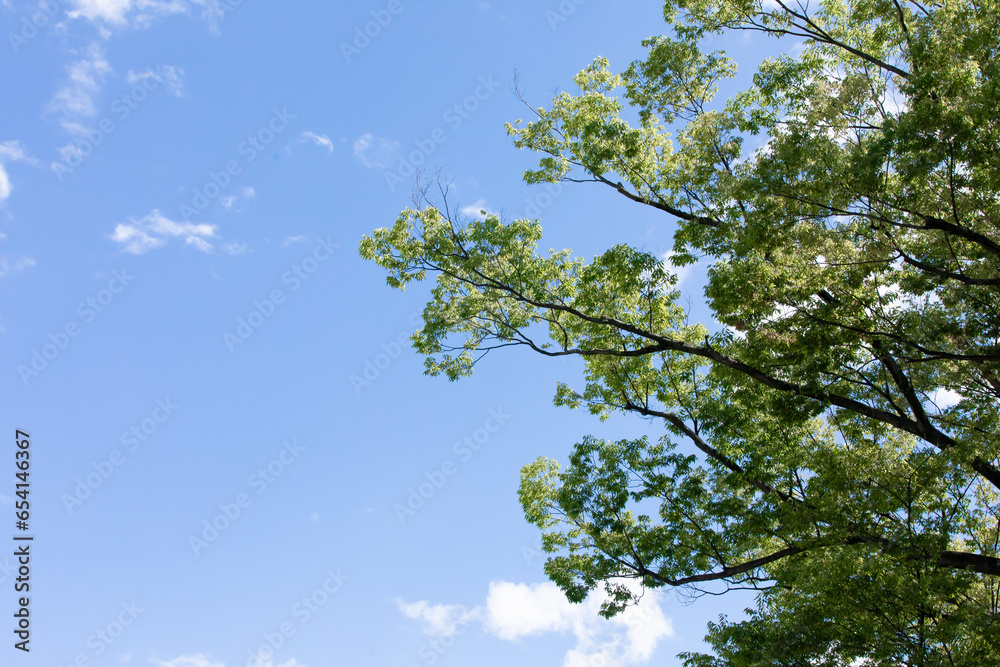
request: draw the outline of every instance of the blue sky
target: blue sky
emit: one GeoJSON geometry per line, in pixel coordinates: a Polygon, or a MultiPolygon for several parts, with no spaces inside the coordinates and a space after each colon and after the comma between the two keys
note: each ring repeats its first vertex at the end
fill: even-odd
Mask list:
{"type": "MultiPolygon", "coordinates": [[[[602,424],[589,415],[551,406],[556,381],[580,378],[580,365],[515,351],[486,360],[472,378],[455,383],[422,375],[422,362],[407,345],[427,290],[390,291],[380,270],[356,254],[361,235],[390,224],[409,203],[414,167],[446,169],[456,206],[541,218],[547,247],[568,247],[587,257],[623,241],[663,255],[671,247],[672,221],[592,186],[527,187],[520,176],[537,158],[514,149],[503,125],[529,114],[510,89],[515,69],[529,101],[543,106],[598,54],[619,70],[642,55],[640,40],[663,30],[659,3],[559,2],[265,2],[261,0],[0,0],[0,338],[2,426],[31,433],[32,642],[29,656],[4,643],[2,664],[185,667],[318,667],[330,665],[675,665],[677,652],[701,649],[706,623],[724,613],[738,615],[752,598],[734,595],[686,604],[668,591],[611,623],[596,617],[597,599],[572,607],[544,577],[537,533],[524,520],[515,496],[520,467],[541,455],[562,459],[585,434],[618,438],[663,433],[657,425],[618,418],[602,424]]],[[[739,38],[727,45],[746,77],[772,45],[739,38]]],[[[0,556],[0,607],[14,609],[13,558],[0,556]]],[[[13,526],[13,473],[0,476],[4,514],[13,526]]],[[[700,300],[703,271],[695,269],[681,287],[700,300]]],[[[14,448],[0,465],[13,472],[14,448]]]]}

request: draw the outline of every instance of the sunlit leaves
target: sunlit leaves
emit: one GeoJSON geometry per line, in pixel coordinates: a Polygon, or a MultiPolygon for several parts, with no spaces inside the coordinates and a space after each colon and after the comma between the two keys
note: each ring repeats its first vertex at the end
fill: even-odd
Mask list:
{"type": "Polygon", "coordinates": [[[1000,399],[1000,17],[990,4],[828,0],[820,4],[742,0],[671,0],[663,9],[672,34],[645,40],[646,56],[618,72],[599,57],[575,77],[576,91],[559,94],[531,120],[506,126],[516,147],[538,153],[538,167],[523,174],[526,183],[588,181],[661,212],[674,229],[674,260],[683,265],[705,259],[711,323],[690,323],[663,259],[623,242],[592,258],[538,249],[542,227],[534,220],[458,220],[442,202],[404,211],[394,226],[363,239],[360,253],[385,268],[392,288],[435,276],[423,328],[412,337],[431,374],[468,375],[485,353],[520,345],[547,356],[581,356],[583,378],[556,386],[555,405],[588,410],[601,419],[627,413],[653,421],[654,438],[579,440],[565,467],[543,458],[523,468],[520,497],[527,519],[542,530],[549,577],[575,602],[602,586],[611,595],[602,612],[612,616],[634,599],[625,579],[650,587],[675,586],[692,595],[735,588],[757,588],[757,604],[746,621],[711,624],[708,639],[717,655],[685,655],[690,666],[905,664],[975,666],[1000,663],[1000,399]],[[704,51],[705,36],[737,30],[802,39],[794,53],[763,60],[747,89],[717,101],[718,89],[737,69],[722,51],[704,51]]]}

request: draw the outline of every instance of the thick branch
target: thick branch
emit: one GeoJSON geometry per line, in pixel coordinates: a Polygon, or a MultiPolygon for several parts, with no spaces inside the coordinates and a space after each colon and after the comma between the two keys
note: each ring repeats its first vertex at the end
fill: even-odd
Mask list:
{"type": "Polygon", "coordinates": [[[922,215],[921,218],[925,223],[927,229],[941,230],[972,242],[980,246],[996,256],[1000,257],[1000,244],[988,237],[982,234],[963,226],[952,223],[936,216],[922,215]]]}
{"type": "Polygon", "coordinates": [[[805,22],[807,26],[796,26],[809,33],[817,40],[842,49],[876,66],[905,78],[909,78],[909,73],[836,39],[811,20],[807,15],[793,11],[780,0],[776,0],[777,4],[788,14],[805,22]]]}
{"type": "Polygon", "coordinates": [[[792,500],[799,502],[799,500],[787,495],[765,483],[749,476],[746,470],[706,442],[696,433],[677,415],[673,413],[667,413],[650,409],[627,402],[624,407],[628,410],[634,411],[647,416],[655,416],[663,419],[685,434],[695,445],[699,449],[711,458],[715,460],[731,471],[740,475],[756,488],[765,493],[773,493],[785,502],[792,500]]]}
{"type": "Polygon", "coordinates": [[[943,270],[932,265],[912,258],[905,253],[901,253],[901,259],[908,264],[927,272],[944,278],[958,281],[968,285],[985,286],[1000,286],[1000,278],[995,279],[983,278],[973,278],[960,274],[943,270]]]}
{"type": "MultiPolygon", "coordinates": [[[[816,549],[863,544],[885,544],[884,540],[864,537],[857,537],[832,545],[821,544],[810,547],[789,547],[759,558],[753,559],[735,566],[725,567],[717,571],[675,579],[664,577],[640,564],[634,568],[638,573],[655,579],[669,586],[679,586],[727,579],[748,573],[785,558],[816,549]]],[[[963,552],[943,551],[937,554],[937,565],[951,569],[959,569],[994,576],[1000,576],[1000,559],[994,557],[963,552]]]]}
{"type": "Polygon", "coordinates": [[[722,580],[750,572],[787,557],[805,552],[805,548],[790,547],[763,557],[751,560],[736,566],[723,568],[719,571],[675,579],[666,578],[644,567],[635,568],[642,574],[653,578],[669,586],[682,586],[690,584],[722,580]]]}
{"type": "Polygon", "coordinates": [[[719,220],[709,217],[692,214],[670,206],[661,202],[646,199],[631,192],[620,183],[615,183],[604,177],[599,175],[594,175],[595,180],[616,189],[616,191],[633,201],[651,206],[664,211],[684,220],[712,227],[718,227],[722,224],[719,220]]]}
{"type": "Polygon", "coordinates": [[[983,574],[995,576],[1000,576],[1000,558],[971,553],[950,551],[941,551],[938,563],[942,566],[950,568],[966,570],[983,574]]]}
{"type": "MultiPolygon", "coordinates": [[[[857,400],[819,388],[815,389],[777,378],[757,368],[716,350],[709,345],[695,345],[682,340],[654,333],[611,317],[589,315],[569,305],[532,299],[519,291],[484,274],[477,269],[471,269],[483,282],[478,282],[468,277],[435,267],[458,280],[478,289],[494,289],[505,293],[515,300],[541,309],[561,311],[593,324],[611,326],[649,340],[655,343],[636,350],[619,352],[610,350],[590,351],[577,349],[554,352],[531,346],[540,353],[549,356],[600,354],[630,356],[666,351],[676,351],[708,359],[738,372],[769,388],[810,398],[842,408],[895,427],[919,437],[943,451],[957,446],[952,438],[934,429],[929,430],[915,420],[874,407],[857,400]]],[[[979,456],[972,460],[972,468],[1000,490],[1000,470],[979,456]]]]}

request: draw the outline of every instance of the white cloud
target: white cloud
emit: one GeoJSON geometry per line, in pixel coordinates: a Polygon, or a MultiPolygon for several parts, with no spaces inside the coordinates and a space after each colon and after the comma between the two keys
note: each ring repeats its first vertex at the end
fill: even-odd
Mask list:
{"type": "Polygon", "coordinates": [[[486,627],[488,631],[504,640],[513,640],[525,636],[565,631],[573,628],[574,621],[580,608],[573,607],[567,600],[564,595],[554,584],[548,583],[530,585],[505,582],[492,582],[487,600],[487,616],[486,627]]]}
{"type": "Polygon", "coordinates": [[[124,245],[123,251],[135,254],[143,254],[148,251],[165,245],[170,238],[183,237],[185,242],[204,252],[212,252],[212,246],[206,239],[216,237],[216,226],[204,223],[199,224],[175,222],[160,214],[159,210],[155,209],[140,220],[130,219],[130,224],[118,224],[110,238],[115,241],[124,245]]]}
{"type": "Polygon", "coordinates": [[[364,133],[353,143],[353,155],[367,167],[387,168],[396,162],[399,149],[399,143],[368,133],[364,133]]]}
{"type": "Polygon", "coordinates": [[[220,198],[220,202],[226,210],[231,210],[241,197],[245,199],[251,199],[256,197],[254,188],[250,187],[243,187],[241,190],[239,195],[231,196],[227,196],[220,198]]]}
{"type": "Polygon", "coordinates": [[[0,205],[2,205],[9,196],[12,190],[12,186],[10,182],[9,176],[4,166],[6,162],[14,162],[28,159],[20,142],[16,141],[7,141],[0,144],[0,205]]]}
{"type": "Polygon", "coordinates": [[[201,8],[201,18],[206,21],[213,32],[217,32],[219,24],[223,21],[226,13],[233,10],[233,6],[224,2],[223,0],[193,0],[193,4],[201,8]]]}
{"type": "Polygon", "coordinates": [[[286,246],[290,245],[294,243],[305,241],[306,237],[303,235],[299,235],[295,236],[287,237],[284,240],[283,245],[286,246]]]}
{"type": "Polygon", "coordinates": [[[224,663],[213,661],[206,656],[201,654],[195,654],[181,656],[169,661],[156,660],[160,667],[225,667],[224,663]]]}
{"type": "Polygon", "coordinates": [[[677,253],[672,250],[666,252],[662,255],[662,259],[668,271],[677,275],[677,281],[674,287],[680,287],[685,280],[690,277],[694,265],[676,266],[671,260],[677,253]]]}
{"type": "Polygon", "coordinates": [[[159,65],[156,70],[150,69],[137,73],[129,70],[126,76],[126,82],[130,84],[141,83],[150,78],[157,82],[157,84],[163,84],[168,92],[177,97],[183,97],[184,93],[183,88],[183,79],[185,75],[184,70],[175,66],[159,65]]]}
{"type": "Polygon", "coordinates": [[[798,313],[798,309],[796,306],[777,303],[779,304],[775,304],[775,308],[771,315],[762,320],[762,324],[774,323],[782,321],[791,317],[798,313]]]}
{"type": "Polygon", "coordinates": [[[965,397],[958,393],[952,390],[944,388],[938,388],[929,397],[932,402],[936,405],[938,409],[943,411],[956,405],[965,397]]]}
{"type": "Polygon", "coordinates": [[[67,66],[68,82],[55,93],[47,108],[61,115],[62,125],[69,131],[77,133],[84,129],[78,120],[95,116],[98,112],[93,98],[100,92],[104,78],[112,71],[101,46],[95,43],[88,48],[85,57],[67,66]]]}
{"type": "Polygon", "coordinates": [[[227,254],[232,255],[238,255],[243,254],[249,251],[248,246],[237,242],[232,242],[224,245],[223,249],[227,254]]]}
{"type": "Polygon", "coordinates": [[[95,24],[104,38],[108,38],[111,34],[110,28],[124,29],[128,28],[143,29],[147,28],[155,22],[178,14],[194,14],[195,10],[200,10],[200,18],[206,22],[214,33],[227,13],[233,11],[235,2],[231,4],[222,0],[70,0],[74,8],[66,13],[71,19],[85,19],[95,24]]]}
{"type": "MultiPolygon", "coordinates": [[[[47,106],[47,111],[56,113],[63,128],[72,135],[85,136],[92,131],[88,126],[98,114],[97,100],[105,80],[112,71],[102,46],[93,42],[80,59],[66,66],[67,79],[55,93],[47,106]]],[[[155,68],[137,72],[130,70],[125,74],[125,81],[133,86],[152,78],[170,94],[180,97],[184,95],[183,86],[184,72],[181,68],[161,64],[155,68]]],[[[64,162],[75,147],[71,144],[61,149],[64,162]]]]}
{"type": "Polygon", "coordinates": [[[189,12],[189,4],[183,0],[73,0],[74,9],[66,13],[71,18],[84,18],[101,25],[110,24],[116,27],[125,27],[146,28],[157,20],[173,15],[189,12]]]}
{"type": "Polygon", "coordinates": [[[317,145],[326,148],[328,154],[334,153],[334,147],[333,143],[329,137],[325,135],[318,135],[310,131],[305,131],[300,136],[299,141],[302,142],[310,140],[317,145]]]}
{"type": "MultiPolygon", "coordinates": [[[[153,661],[160,667],[227,667],[223,662],[216,661],[202,654],[193,654],[189,655],[183,655],[168,661],[158,660],[153,661]]],[[[291,659],[277,665],[271,660],[260,660],[253,664],[253,667],[303,667],[295,659],[291,659]]]]}
{"type": "MultiPolygon", "coordinates": [[[[0,144],[0,207],[8,199],[13,189],[7,172],[5,168],[5,162],[27,161],[33,162],[25,153],[19,141],[7,141],[0,144]]],[[[35,265],[35,261],[31,257],[25,256],[14,258],[5,256],[0,258],[0,279],[11,273],[18,272],[35,265]]],[[[6,234],[0,231],[0,243],[6,239],[6,234]]],[[[0,332],[4,331],[3,327],[0,327],[0,332]]]]}
{"type": "Polygon", "coordinates": [[[471,620],[479,618],[481,613],[479,608],[469,610],[460,605],[431,605],[426,601],[407,603],[401,600],[396,600],[397,606],[402,613],[409,618],[422,620],[424,624],[424,631],[428,634],[436,636],[449,636],[455,633],[459,625],[463,625],[471,620]]]}
{"type": "Polygon", "coordinates": [[[189,236],[185,238],[185,243],[192,245],[199,250],[203,252],[212,253],[213,249],[212,245],[199,236],[189,236]]]}
{"type": "Polygon", "coordinates": [[[576,645],[565,654],[563,667],[581,667],[594,664],[599,656],[605,666],[612,667],[647,662],[653,655],[660,640],[674,635],[671,622],[664,614],[655,595],[647,591],[638,604],[609,620],[599,616],[600,605],[606,598],[605,592],[596,593],[580,604],[570,603],[556,586],[549,582],[538,584],[520,584],[495,580],[490,585],[485,605],[470,609],[460,605],[432,605],[425,601],[410,603],[396,601],[403,615],[423,621],[425,633],[445,636],[455,633],[459,625],[479,620],[486,632],[508,642],[544,634],[573,632],[576,645]]]}
{"type": "Polygon", "coordinates": [[[13,161],[26,160],[27,158],[22,145],[19,141],[8,141],[6,142],[0,143],[0,161],[7,160],[13,161]]]}
{"type": "Polygon", "coordinates": [[[0,205],[2,205],[9,196],[12,189],[8,175],[4,167],[2,162],[0,162],[0,205]]]}
{"type": "Polygon", "coordinates": [[[13,273],[35,266],[35,261],[29,257],[25,256],[20,258],[9,260],[5,257],[0,259],[0,278],[4,277],[8,274],[13,273]]]}
{"type": "Polygon", "coordinates": [[[497,216],[498,213],[486,207],[486,203],[485,199],[479,199],[473,205],[462,207],[460,210],[461,214],[480,220],[486,219],[482,212],[485,211],[486,215],[497,216]]]}
{"type": "Polygon", "coordinates": [[[84,17],[92,21],[101,20],[116,24],[124,23],[125,17],[131,6],[133,0],[74,0],[75,9],[67,13],[72,18],[84,17]]]}

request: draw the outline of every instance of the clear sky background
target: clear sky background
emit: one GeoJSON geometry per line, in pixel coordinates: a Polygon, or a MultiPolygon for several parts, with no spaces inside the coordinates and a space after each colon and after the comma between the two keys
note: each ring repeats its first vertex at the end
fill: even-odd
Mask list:
{"type": "MultiPolygon", "coordinates": [[[[542,219],[545,249],[569,247],[588,258],[621,241],[664,255],[672,245],[672,220],[596,186],[527,187],[520,176],[538,157],[513,148],[503,123],[531,116],[510,88],[515,69],[531,104],[544,106],[599,54],[619,71],[644,53],[640,41],[663,30],[660,3],[529,0],[463,2],[199,0],[0,0],[0,424],[12,441],[16,428],[31,433],[32,651],[13,649],[14,547],[0,549],[1,664],[38,666],[289,667],[344,665],[678,665],[677,652],[701,649],[706,623],[725,613],[738,616],[751,597],[703,598],[689,605],[668,590],[613,623],[598,619],[599,598],[571,607],[543,574],[537,532],[524,521],[516,495],[520,467],[541,455],[562,459],[585,434],[616,438],[663,434],[660,425],[621,418],[602,423],[587,414],[551,406],[556,381],[580,378],[580,363],[511,350],[488,356],[471,379],[428,378],[407,341],[427,296],[426,285],[400,293],[386,287],[381,269],[357,257],[360,236],[392,223],[408,202],[415,179],[407,164],[446,169],[454,206],[542,219]]],[[[0,458],[0,543],[14,536],[14,445],[9,439],[0,458]]],[[[773,44],[746,38],[722,41],[747,78],[773,44]]],[[[700,301],[703,269],[685,275],[681,290],[700,301]]]]}

